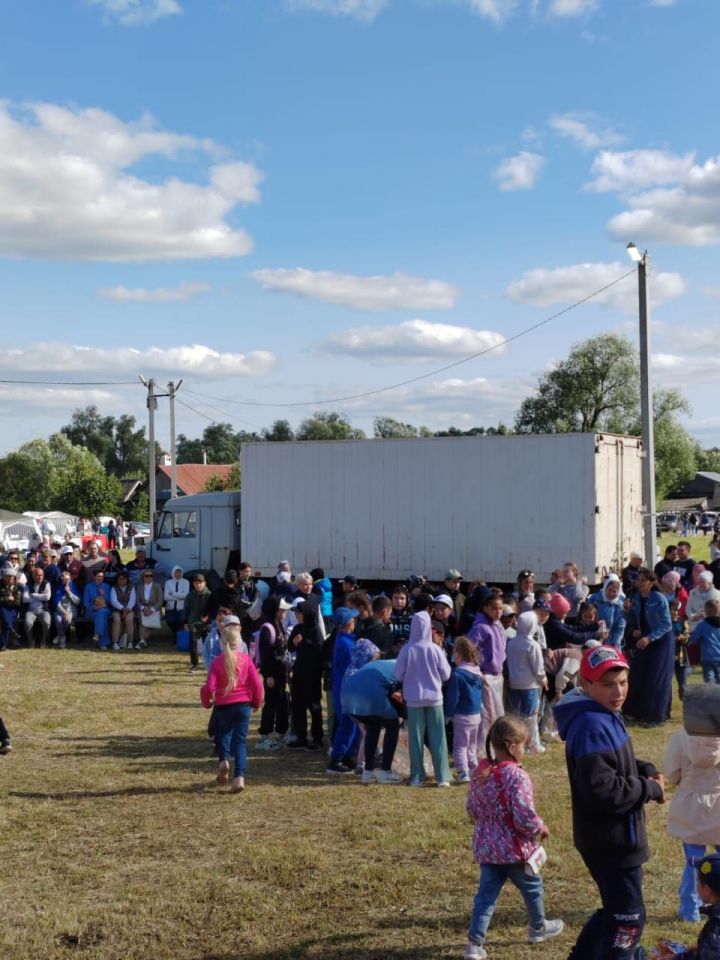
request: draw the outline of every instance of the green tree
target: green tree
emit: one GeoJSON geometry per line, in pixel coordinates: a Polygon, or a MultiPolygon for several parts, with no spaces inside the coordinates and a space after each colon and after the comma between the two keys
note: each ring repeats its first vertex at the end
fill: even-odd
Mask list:
{"type": "MultiPolygon", "coordinates": [[[[86,448],[97,457],[107,471],[121,479],[135,477],[147,477],[148,465],[148,444],[144,427],[137,427],[135,416],[123,415],[118,418],[101,415],[96,406],[91,405],[84,408],[75,410],[69,424],[61,428],[61,433],[67,436],[74,446],[86,448]]],[[[155,461],[159,462],[162,450],[156,442],[155,461]]]]}
{"type": "Polygon", "coordinates": [[[698,444],[695,450],[697,470],[704,472],[711,472],[720,473],[720,449],[715,447],[703,450],[698,444]]]}
{"type": "Polygon", "coordinates": [[[207,480],[203,488],[205,492],[219,492],[224,490],[225,486],[222,477],[218,474],[212,474],[207,480]]]}
{"type": "Polygon", "coordinates": [[[236,491],[240,490],[241,480],[240,466],[239,462],[232,465],[227,475],[224,479],[218,474],[212,474],[208,479],[204,487],[204,492],[236,491]]]}
{"type": "Polygon", "coordinates": [[[209,464],[226,464],[235,462],[239,459],[240,441],[248,439],[257,439],[256,435],[243,432],[239,435],[235,433],[231,424],[227,423],[214,423],[205,428],[201,439],[189,439],[184,434],[180,434],[177,439],[177,463],[202,463],[204,453],[209,464]]]}
{"type": "Polygon", "coordinates": [[[294,437],[298,440],[335,440],[366,439],[363,431],[352,426],[346,415],[332,411],[318,411],[311,417],[304,420],[299,426],[294,437]]]}
{"type": "Polygon", "coordinates": [[[555,368],[540,378],[536,394],[523,400],[515,419],[515,431],[519,433],[548,433],[605,431],[624,433],[637,416],[639,401],[639,374],[637,357],[633,347],[627,338],[614,334],[607,334],[574,345],[567,359],[556,364],[555,368]]]}
{"type": "Polygon", "coordinates": [[[271,426],[262,430],[262,438],[267,441],[290,441],[294,439],[295,435],[289,422],[284,419],[280,419],[273,422],[271,426]]]}
{"type": "Polygon", "coordinates": [[[419,430],[412,425],[394,419],[390,417],[376,417],[373,422],[373,429],[375,438],[413,438],[419,436],[419,430]]]}

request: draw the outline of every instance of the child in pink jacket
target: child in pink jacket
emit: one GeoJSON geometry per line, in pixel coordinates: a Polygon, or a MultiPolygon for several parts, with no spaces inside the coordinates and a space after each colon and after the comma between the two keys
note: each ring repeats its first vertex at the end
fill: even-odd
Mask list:
{"type": "Polygon", "coordinates": [[[229,757],[234,757],[234,778],[231,785],[231,792],[241,792],[245,786],[244,779],[247,762],[247,737],[251,713],[259,708],[263,699],[263,685],[256,668],[248,654],[241,651],[240,646],[242,642],[239,624],[224,627],[221,636],[221,652],[211,663],[206,682],[200,690],[200,697],[204,707],[209,708],[215,705],[216,733],[219,750],[219,766],[216,780],[220,784],[226,784],[229,779],[230,768],[229,757]]]}
{"type": "Polygon", "coordinates": [[[520,718],[505,716],[495,721],[488,734],[486,746],[487,757],[474,769],[467,801],[467,811],[475,821],[473,844],[474,858],[481,868],[479,886],[474,901],[465,956],[466,960],[483,960],[488,956],[483,945],[494,910],[504,883],[508,879],[519,889],[524,899],[530,922],[528,933],[530,943],[538,943],[559,935],[565,926],[562,920],[545,919],[542,877],[527,862],[550,832],[534,809],[532,781],[521,765],[530,731],[520,718]]]}

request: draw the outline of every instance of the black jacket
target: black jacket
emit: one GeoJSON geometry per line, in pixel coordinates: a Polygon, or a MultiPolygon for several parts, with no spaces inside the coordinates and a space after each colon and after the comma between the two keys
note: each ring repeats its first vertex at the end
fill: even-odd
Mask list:
{"type": "Polygon", "coordinates": [[[702,907],[701,912],[706,914],[708,918],[699,935],[697,946],[683,952],[679,957],[685,960],[718,960],[720,956],[720,904],[716,903],[706,907],[702,907]]]}
{"type": "Polygon", "coordinates": [[[650,859],[645,825],[644,805],[651,800],[660,800],[663,794],[659,783],[649,778],[658,774],[654,765],[636,760],[631,742],[620,714],[608,710],[578,690],[564,697],[553,709],[560,735],[566,745],[566,760],[571,788],[574,844],[586,862],[617,869],[636,867],[650,859]]]}

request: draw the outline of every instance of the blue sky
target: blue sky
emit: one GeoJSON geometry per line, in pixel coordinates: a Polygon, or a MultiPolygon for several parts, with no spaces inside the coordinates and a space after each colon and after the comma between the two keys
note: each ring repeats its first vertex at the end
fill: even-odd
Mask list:
{"type": "MultiPolygon", "coordinates": [[[[652,253],[654,373],[658,384],[682,386],[694,408],[685,425],[705,445],[720,443],[717,403],[720,272],[720,171],[715,102],[720,5],[708,0],[150,0],[29,0],[4,4],[0,34],[0,277],[6,350],[0,359],[0,379],[26,379],[33,384],[2,384],[2,451],[61,427],[77,407],[94,402],[106,413],[145,415],[143,390],[132,385],[50,386],[45,381],[134,381],[140,373],[163,382],[184,377],[177,430],[196,437],[212,419],[250,430],[285,416],[295,424],[327,398],[359,394],[421,375],[493,346],[627,272],[626,242],[632,240],[652,253]],[[300,407],[242,405],[240,399],[262,404],[310,402],[300,407]]],[[[486,356],[395,391],[330,405],[370,432],[373,415],[387,415],[432,428],[508,422],[539,376],[576,341],[612,330],[635,336],[637,299],[634,276],[593,302],[486,356]]],[[[158,426],[161,442],[167,431],[166,408],[161,404],[158,426]]]]}

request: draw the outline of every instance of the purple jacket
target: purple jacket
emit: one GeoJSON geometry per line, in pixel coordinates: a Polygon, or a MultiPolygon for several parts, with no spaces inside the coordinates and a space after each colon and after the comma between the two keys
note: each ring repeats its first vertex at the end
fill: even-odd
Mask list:
{"type": "Polygon", "coordinates": [[[507,639],[504,627],[500,622],[493,622],[483,613],[478,613],[475,618],[471,627],[467,634],[468,639],[476,645],[480,658],[480,669],[483,674],[487,673],[496,676],[501,674],[506,656],[506,647],[507,639]]]}
{"type": "Polygon", "coordinates": [[[450,678],[451,668],[443,649],[432,641],[430,616],[425,610],[412,616],[408,641],[400,650],[395,666],[395,677],[403,684],[403,695],[408,707],[419,707],[442,706],[443,701],[442,684],[450,678]]]}

